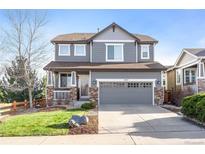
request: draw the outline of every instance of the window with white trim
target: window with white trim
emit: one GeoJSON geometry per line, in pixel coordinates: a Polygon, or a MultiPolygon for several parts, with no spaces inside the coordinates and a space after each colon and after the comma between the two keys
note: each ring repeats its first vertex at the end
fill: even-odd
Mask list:
{"type": "Polygon", "coordinates": [[[150,59],[149,52],[149,45],[141,45],[141,59],[150,59]]]}
{"type": "Polygon", "coordinates": [[[86,45],[84,44],[75,44],[74,47],[74,56],[86,56],[86,45]]]}
{"type": "Polygon", "coordinates": [[[71,74],[64,73],[60,73],[59,76],[59,87],[62,88],[66,88],[71,87],[71,74]]]}
{"type": "Polygon", "coordinates": [[[184,83],[187,84],[191,84],[196,82],[196,69],[194,68],[188,68],[190,69],[185,69],[184,72],[184,83]]]}
{"type": "Polygon", "coordinates": [[[124,61],[123,45],[124,44],[106,44],[106,61],[111,61],[109,62],[117,61],[115,62],[120,61],[124,61]]]}
{"type": "Polygon", "coordinates": [[[52,86],[53,84],[53,73],[50,71],[48,71],[47,76],[47,84],[48,86],[52,86]]]}
{"type": "Polygon", "coordinates": [[[59,44],[59,53],[58,51],[59,55],[60,56],[70,56],[70,45],[68,44],[59,44]]]}
{"type": "Polygon", "coordinates": [[[181,84],[181,69],[177,69],[176,72],[176,83],[177,85],[181,84]]]}

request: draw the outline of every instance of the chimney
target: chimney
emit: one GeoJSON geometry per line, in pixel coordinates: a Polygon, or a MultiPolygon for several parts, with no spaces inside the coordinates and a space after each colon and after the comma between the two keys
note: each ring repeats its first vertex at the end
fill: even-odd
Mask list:
{"type": "Polygon", "coordinates": [[[97,28],[97,32],[101,31],[100,30],[100,28],[97,28]]]}

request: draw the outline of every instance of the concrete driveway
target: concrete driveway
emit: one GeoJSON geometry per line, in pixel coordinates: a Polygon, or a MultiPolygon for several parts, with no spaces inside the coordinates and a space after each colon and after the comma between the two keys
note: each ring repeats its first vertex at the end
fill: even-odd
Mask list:
{"type": "MultiPolygon", "coordinates": [[[[144,105],[104,105],[100,106],[99,117],[99,133],[102,135],[125,135],[130,137],[134,144],[205,144],[205,129],[185,120],[177,114],[169,111],[158,106],[144,105]]],[[[117,142],[121,140],[116,140],[117,142]]]]}

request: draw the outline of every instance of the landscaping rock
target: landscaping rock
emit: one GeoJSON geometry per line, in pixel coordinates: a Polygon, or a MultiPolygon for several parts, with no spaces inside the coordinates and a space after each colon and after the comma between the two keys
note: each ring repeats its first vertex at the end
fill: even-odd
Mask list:
{"type": "Polygon", "coordinates": [[[83,116],[73,115],[69,121],[68,122],[69,127],[72,127],[70,128],[75,127],[79,127],[81,125],[86,125],[87,124],[89,120],[87,116],[83,116]]]}

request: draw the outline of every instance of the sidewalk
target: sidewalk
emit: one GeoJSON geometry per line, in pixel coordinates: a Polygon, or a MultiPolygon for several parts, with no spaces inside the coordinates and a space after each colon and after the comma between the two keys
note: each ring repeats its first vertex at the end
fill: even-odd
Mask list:
{"type": "Polygon", "coordinates": [[[133,144],[141,145],[146,144],[144,145],[151,144],[205,144],[205,132],[203,131],[188,131],[184,132],[151,132],[143,133],[121,134],[107,134],[85,135],[77,135],[57,136],[53,136],[31,137],[0,137],[0,144],[26,144],[39,145],[58,144],[86,144],[90,145],[90,144],[117,145],[135,145],[133,144]]]}

